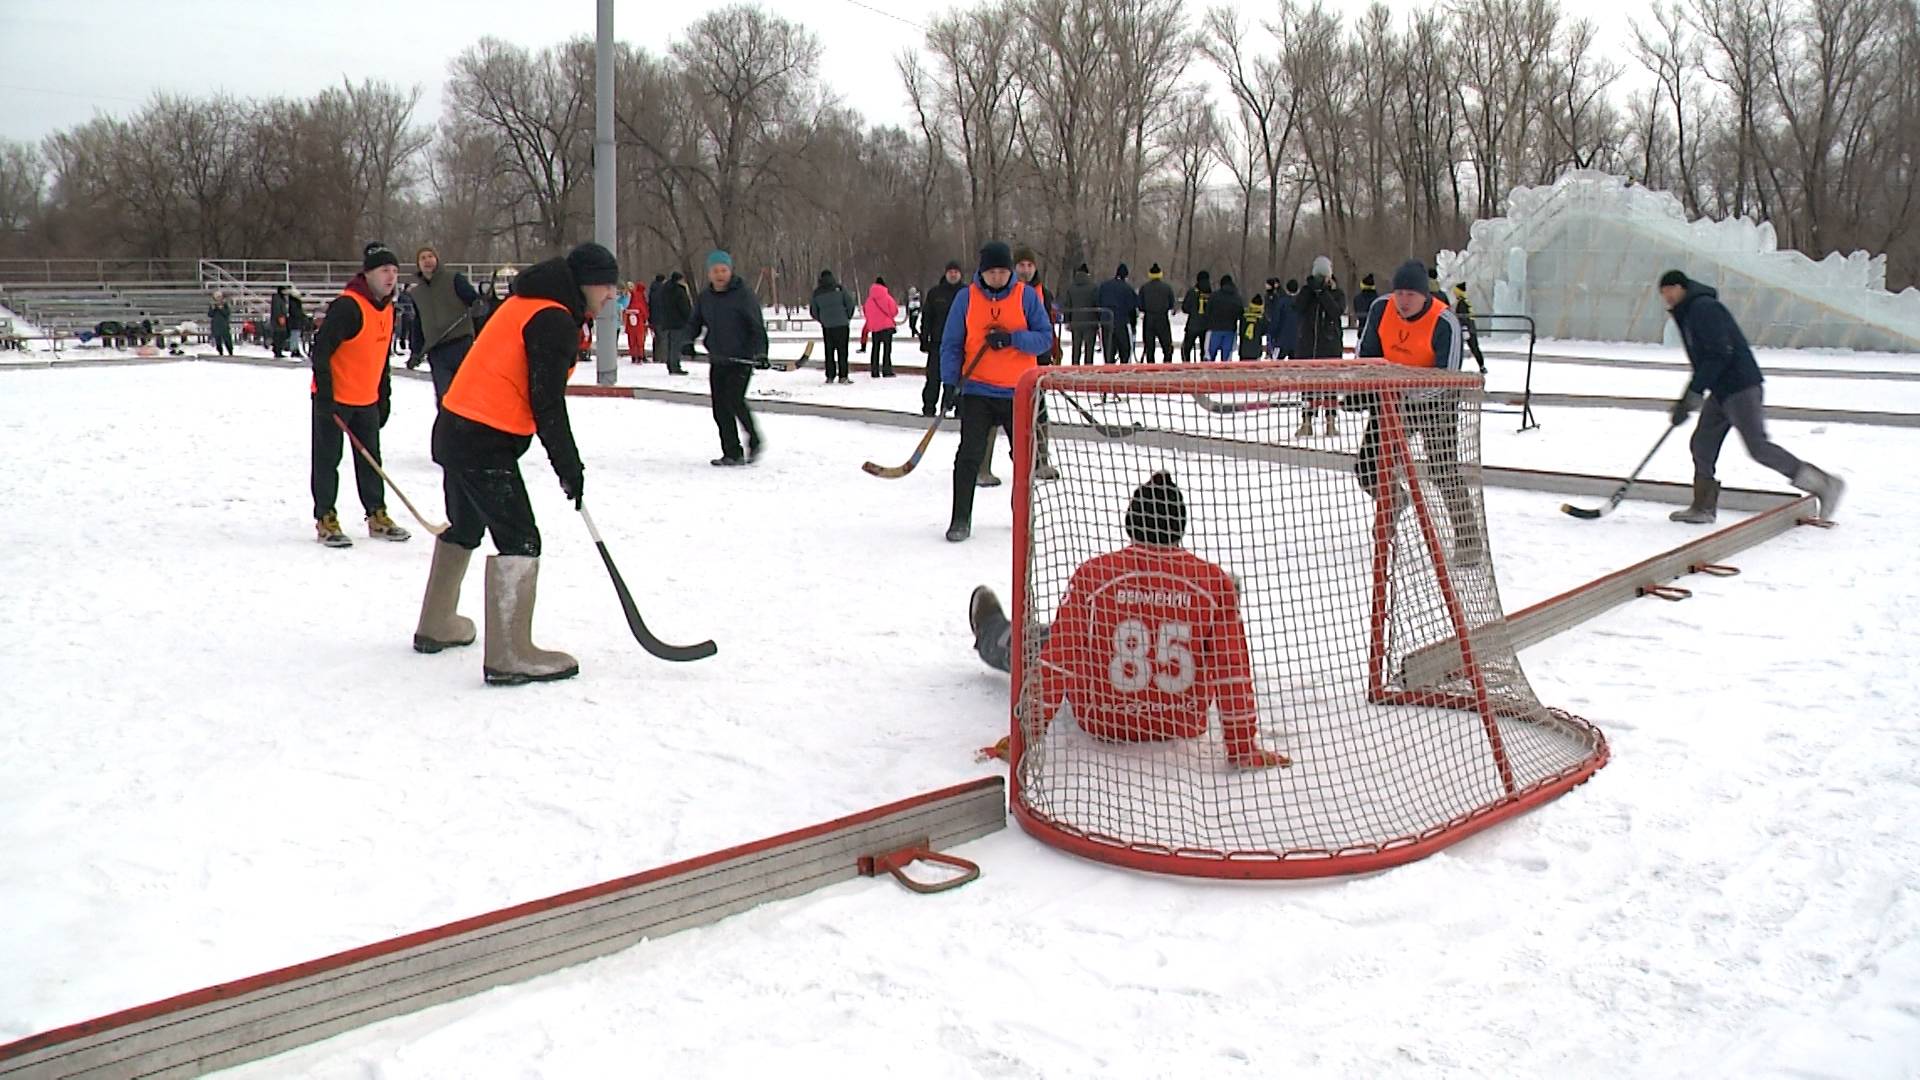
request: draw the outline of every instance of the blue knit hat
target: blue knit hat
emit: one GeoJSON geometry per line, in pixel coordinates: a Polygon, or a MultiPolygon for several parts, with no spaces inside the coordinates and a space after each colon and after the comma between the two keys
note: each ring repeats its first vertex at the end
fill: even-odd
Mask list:
{"type": "Polygon", "coordinates": [[[1409,260],[1396,269],[1391,281],[1391,291],[1411,291],[1424,293],[1428,291],[1428,272],[1426,266],[1418,260],[1409,260]]]}
{"type": "Polygon", "coordinates": [[[715,250],[708,255],[706,262],[706,266],[709,270],[718,265],[725,265],[731,268],[733,264],[733,260],[730,254],[723,250],[715,250]]]}

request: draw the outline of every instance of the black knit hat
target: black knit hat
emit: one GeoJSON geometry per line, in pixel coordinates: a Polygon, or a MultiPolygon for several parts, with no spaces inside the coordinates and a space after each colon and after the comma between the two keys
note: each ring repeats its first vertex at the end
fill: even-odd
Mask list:
{"type": "Polygon", "coordinates": [[[1659,280],[1659,287],[1665,287],[1678,286],[1685,287],[1692,283],[1684,272],[1677,269],[1672,269],[1664,273],[1659,280]]]}
{"type": "Polygon", "coordinates": [[[964,269],[961,263],[957,260],[949,260],[945,267],[945,270],[952,271],[963,271],[964,269]]]}
{"type": "Polygon", "coordinates": [[[1117,279],[1126,280],[1129,276],[1129,269],[1128,265],[1124,263],[1120,263],[1117,267],[1115,275],[1117,279]]]}
{"type": "Polygon", "coordinates": [[[1209,271],[1202,270],[1197,273],[1195,280],[1197,285],[1211,284],[1211,276],[1209,271]]]}
{"type": "Polygon", "coordinates": [[[1234,286],[1234,280],[1231,274],[1224,274],[1219,281],[1222,288],[1228,288],[1234,286]]]}
{"type": "Polygon", "coordinates": [[[1287,293],[1296,293],[1300,290],[1300,285],[1297,279],[1288,279],[1285,284],[1284,288],[1287,293]]]}
{"type": "Polygon", "coordinates": [[[1160,471],[1135,490],[1126,511],[1125,530],[1129,537],[1137,543],[1176,547],[1182,540],[1187,527],[1187,509],[1182,491],[1169,473],[1160,471]]]}
{"type": "Polygon", "coordinates": [[[1373,288],[1376,284],[1376,279],[1374,274],[1368,272],[1361,280],[1361,284],[1368,288],[1373,288]]]}
{"type": "Polygon", "coordinates": [[[593,241],[577,245],[566,257],[566,262],[576,284],[580,286],[601,285],[613,285],[619,281],[619,271],[616,257],[605,247],[593,241]]]}
{"type": "Polygon", "coordinates": [[[1148,271],[1150,275],[1160,275],[1162,271],[1161,265],[1156,262],[1151,264],[1148,271]]]}
{"type": "Polygon", "coordinates": [[[1009,245],[1000,241],[990,241],[980,249],[978,269],[982,272],[992,269],[1012,270],[1014,261],[1009,245]]]}
{"type": "Polygon", "coordinates": [[[1396,270],[1391,281],[1391,291],[1405,291],[1424,292],[1428,291],[1428,280],[1426,266],[1418,260],[1408,260],[1396,270]]]}
{"type": "Polygon", "coordinates": [[[835,285],[835,279],[831,270],[825,269],[820,271],[817,281],[817,287],[822,288],[827,288],[835,285]]]}
{"type": "Polygon", "coordinates": [[[375,240],[367,244],[363,250],[363,271],[370,271],[378,267],[387,265],[398,266],[399,261],[395,253],[381,241],[375,240]]]}
{"type": "Polygon", "coordinates": [[[1427,268],[1427,276],[1430,281],[1437,282],[1439,281],[1439,275],[1436,268],[1427,268]]]}

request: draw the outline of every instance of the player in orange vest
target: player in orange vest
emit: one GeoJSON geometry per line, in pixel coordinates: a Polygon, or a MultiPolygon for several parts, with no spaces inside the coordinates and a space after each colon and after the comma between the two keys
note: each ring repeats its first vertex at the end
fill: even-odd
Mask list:
{"type": "Polygon", "coordinates": [[[474,622],[457,614],[460,588],[473,550],[489,532],[499,553],[487,561],[483,673],[489,685],[565,679],[579,673],[576,660],[564,653],[536,648],[530,636],[542,543],[518,461],[538,434],[566,496],[580,505],[585,475],[565,404],[565,388],[578,355],[581,327],[615,296],[620,273],[614,255],[600,244],[580,244],[565,257],[543,261],[517,275],[511,295],[488,320],[445,394],[433,431],[432,458],[442,466],[449,527],[437,543],[414,643],[415,650],[429,654],[475,641],[474,622]]]}
{"type": "Polygon", "coordinates": [[[952,512],[946,536],[951,543],[969,539],[975,488],[989,432],[997,426],[1013,439],[1013,391],[1021,375],[1035,366],[1038,357],[1050,355],[1054,335],[1049,316],[1037,290],[1015,279],[1013,254],[1006,243],[994,240],[981,248],[979,266],[973,283],[956,295],[942,340],[940,359],[944,384],[956,387],[962,435],[953,473],[952,512]]]}
{"type": "MultiPolygon", "coordinates": [[[[1395,270],[1390,294],[1374,302],[1356,352],[1359,359],[1373,358],[1412,368],[1461,372],[1464,343],[1462,327],[1450,308],[1433,297],[1425,265],[1412,259],[1395,270]]],[[[1410,454],[1414,452],[1413,437],[1417,436],[1429,470],[1442,494],[1454,526],[1456,558],[1472,561],[1485,549],[1478,516],[1458,467],[1459,412],[1457,391],[1414,390],[1398,396],[1399,411],[1410,454]]],[[[1376,493],[1381,436],[1379,410],[1371,410],[1355,468],[1359,481],[1370,496],[1376,493]]],[[[1390,497],[1396,514],[1404,507],[1407,496],[1401,476],[1394,479],[1390,497]]]]}
{"type": "MultiPolygon", "coordinates": [[[[314,373],[311,389],[313,403],[311,484],[317,540],[331,547],[349,547],[352,543],[340,528],[336,508],[339,483],[338,468],[346,439],[334,418],[338,417],[376,460],[381,460],[379,435],[389,416],[391,380],[388,362],[393,333],[393,303],[398,274],[397,255],[377,240],[363,250],[363,269],[330,304],[310,350],[314,373]]],[[[404,542],[411,535],[391,519],[386,510],[384,484],[372,464],[353,454],[357,489],[371,537],[404,542]]]]}

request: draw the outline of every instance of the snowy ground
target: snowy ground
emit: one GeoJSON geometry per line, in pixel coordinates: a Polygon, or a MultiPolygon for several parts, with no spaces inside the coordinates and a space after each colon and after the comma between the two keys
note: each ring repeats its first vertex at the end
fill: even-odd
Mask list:
{"type": "MultiPolygon", "coordinates": [[[[977,581],[1006,586],[1010,513],[1003,495],[983,495],[973,544],[944,544],[946,435],[921,474],[891,485],[858,473],[859,460],[901,458],[912,440],[893,428],[768,415],[773,454],[757,469],[718,473],[704,409],[612,399],[574,403],[596,516],[654,628],[668,639],[717,638],[720,657],[683,668],[648,661],[627,637],[602,571],[535,449],[526,466],[548,542],[537,637],[580,656],[579,680],[517,691],[485,690],[472,652],[418,657],[407,646],[428,556],[424,542],[327,551],[310,540],[303,373],[183,364],[0,377],[0,664],[0,1040],[757,837],[978,775],[970,753],[1005,730],[1005,683],[968,654],[963,597],[977,581]]],[[[1780,423],[1782,443],[1855,479],[1841,529],[1795,531],[1739,558],[1742,578],[1692,580],[1693,602],[1636,604],[1523,654],[1541,698],[1598,722],[1614,741],[1614,763],[1565,799],[1414,866],[1359,880],[1261,888],[1152,879],[1072,860],[1011,831],[967,847],[983,880],[933,901],[873,881],[848,884],[525,985],[387,1023],[241,1071],[253,1076],[572,1076],[630,1072],[721,1077],[774,1067],[795,1075],[1032,1076],[1288,1075],[1911,1076],[1920,1068],[1920,785],[1920,637],[1902,629],[1920,596],[1910,564],[1920,432],[1780,423]]],[[[1600,524],[1557,515],[1554,497],[1493,491],[1488,504],[1503,593],[1511,610],[1679,542],[1661,507],[1633,503],[1600,524]]],[[[1645,414],[1559,409],[1526,436],[1488,422],[1489,463],[1616,473],[1636,461],[1658,424],[1645,414]]],[[[425,384],[400,382],[388,463],[415,499],[437,507],[425,384]]],[[[840,389],[916,407],[917,378],[840,389]]],[[[1727,483],[1781,487],[1729,446],[1727,483]]],[[[1685,448],[1673,440],[1649,473],[1684,480],[1685,448]]],[[[756,387],[813,386],[811,371],[756,379],[756,387]]]]}

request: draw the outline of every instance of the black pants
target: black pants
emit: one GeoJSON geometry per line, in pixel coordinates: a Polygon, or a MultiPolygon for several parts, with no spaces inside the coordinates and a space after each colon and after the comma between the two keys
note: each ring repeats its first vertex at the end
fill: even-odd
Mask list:
{"type": "MultiPolygon", "coordinates": [[[[335,512],[339,486],[338,466],[347,440],[330,414],[316,407],[312,415],[312,452],[311,485],[316,521],[335,512]]],[[[371,406],[336,406],[339,416],[375,459],[381,460],[379,407],[371,406]]],[[[384,484],[371,465],[355,451],[352,455],[360,503],[367,514],[385,510],[384,484]]]]}
{"type": "Polygon", "coordinates": [[[1765,430],[1763,388],[1755,386],[1722,399],[1718,394],[1710,395],[1701,411],[1697,426],[1690,443],[1697,479],[1711,480],[1716,476],[1717,461],[1729,430],[1739,430],[1749,454],[1754,461],[1791,479],[1803,464],[1798,458],[1771,441],[1765,430]]]}
{"type": "Polygon", "coordinates": [[[216,350],[216,355],[234,356],[234,342],[230,324],[215,324],[212,328],[212,342],[216,350]]]}
{"type": "Polygon", "coordinates": [[[752,365],[712,357],[709,364],[712,411],[719,433],[724,457],[738,459],[744,458],[739,431],[743,428],[748,436],[748,448],[757,448],[762,440],[747,403],[747,392],[753,372],[752,365]]]}
{"type": "Polygon", "coordinates": [[[1169,317],[1148,315],[1143,318],[1143,362],[1147,364],[1155,363],[1155,349],[1156,343],[1164,357],[1163,362],[1170,363],[1174,361],[1169,317]]]}
{"type": "Polygon", "coordinates": [[[1122,323],[1109,325],[1104,336],[1104,356],[1106,364],[1123,363],[1130,363],[1132,354],[1131,329],[1129,325],[1122,323]]]}
{"type": "Polygon", "coordinates": [[[874,378],[893,374],[892,355],[892,346],[896,331],[892,328],[874,331],[870,336],[869,362],[870,374],[874,378]]]}
{"type": "Polygon", "coordinates": [[[474,340],[471,336],[464,335],[456,339],[435,345],[428,351],[427,360],[435,391],[436,403],[443,399],[474,340]]]}
{"type": "Polygon", "coordinates": [[[490,532],[500,555],[538,557],[541,553],[541,538],[535,522],[528,492],[517,464],[500,467],[443,468],[443,491],[449,523],[444,540],[471,551],[478,547],[484,534],[490,532]]]}
{"type": "Polygon", "coordinates": [[[918,336],[920,332],[919,325],[919,321],[920,313],[918,309],[909,308],[907,312],[907,319],[909,332],[910,336],[918,336]]]}
{"type": "Polygon", "coordinates": [[[282,358],[288,346],[289,338],[288,332],[284,329],[276,329],[271,336],[272,347],[275,358],[282,358]]]}
{"type": "Polygon", "coordinates": [[[825,352],[825,376],[828,381],[848,377],[849,365],[849,338],[850,328],[844,325],[836,327],[823,327],[823,333],[825,352]]]}
{"type": "MultiPolygon", "coordinates": [[[[1450,506],[1466,494],[1460,474],[1458,452],[1459,430],[1457,401],[1450,399],[1432,400],[1407,400],[1403,398],[1398,409],[1402,428],[1408,437],[1407,454],[1415,460],[1404,464],[1416,465],[1422,452],[1432,476],[1437,480],[1450,506]],[[1418,450],[1411,444],[1416,436],[1419,441],[1418,450]]],[[[1356,465],[1356,477],[1369,496],[1375,495],[1382,450],[1382,424],[1378,407],[1370,410],[1356,465]]]]}
{"type": "Polygon", "coordinates": [[[663,359],[670,373],[684,373],[682,349],[685,343],[685,328],[661,328],[655,332],[655,349],[659,359],[663,359]]]}
{"type": "Polygon", "coordinates": [[[922,407],[923,415],[931,416],[943,413],[954,406],[954,393],[943,386],[939,342],[925,356],[925,378],[922,395],[922,407]]]}
{"type": "Polygon", "coordinates": [[[952,524],[970,524],[976,485],[981,464],[987,456],[989,434],[996,425],[1006,434],[1009,448],[1014,446],[1013,420],[1014,404],[1012,399],[963,394],[959,401],[961,440],[956,456],[952,484],[952,524]]]}
{"type": "Polygon", "coordinates": [[[1488,370],[1473,320],[1469,318],[1463,321],[1463,334],[1470,352],[1483,374],[1488,370]]]}
{"type": "Polygon", "coordinates": [[[1203,348],[1202,341],[1204,334],[1197,319],[1189,318],[1184,329],[1180,357],[1182,362],[1192,362],[1197,348],[1203,348]]]}
{"type": "Polygon", "coordinates": [[[1072,364],[1076,366],[1091,365],[1096,362],[1096,348],[1099,338],[1096,326],[1092,324],[1072,327],[1072,364]]]}

